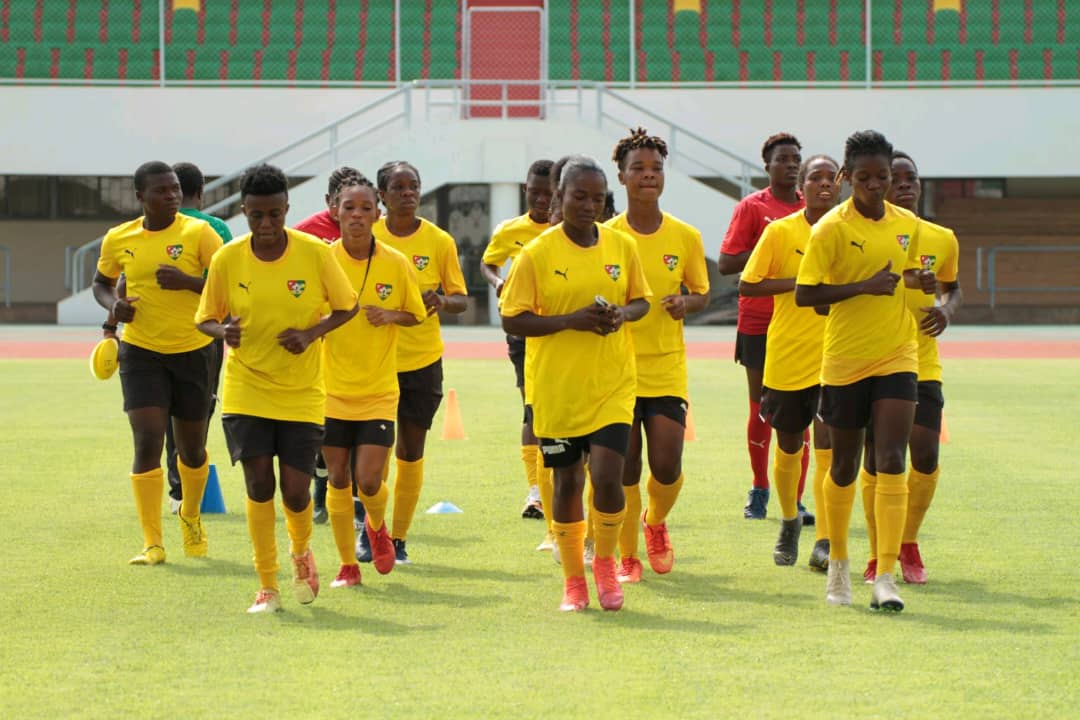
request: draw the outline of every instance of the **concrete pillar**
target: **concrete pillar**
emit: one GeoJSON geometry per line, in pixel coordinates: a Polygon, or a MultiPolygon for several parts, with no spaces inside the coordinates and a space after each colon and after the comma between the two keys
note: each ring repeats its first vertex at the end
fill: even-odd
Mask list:
{"type": "MultiPolygon", "coordinates": [[[[516,217],[520,214],[520,185],[516,183],[508,183],[504,182],[491,184],[490,204],[491,231],[494,232],[495,227],[503,221],[516,217]]],[[[501,321],[498,311],[498,302],[493,288],[489,293],[489,312],[490,324],[497,327],[501,325],[501,321]]],[[[502,268],[501,274],[504,278],[509,269],[509,263],[502,268]]]]}

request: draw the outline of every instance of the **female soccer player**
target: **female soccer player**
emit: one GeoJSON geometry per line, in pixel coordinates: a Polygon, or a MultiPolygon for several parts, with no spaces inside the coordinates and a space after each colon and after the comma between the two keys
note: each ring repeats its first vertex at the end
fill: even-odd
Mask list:
{"type": "MultiPolygon", "coordinates": [[[[552,195],[549,177],[553,163],[549,160],[537,160],[529,167],[523,188],[528,212],[520,216],[500,223],[495,230],[481,260],[480,271],[499,297],[504,283],[499,271],[508,260],[514,260],[525,245],[549,227],[548,221],[552,195]]],[[[521,514],[523,518],[544,519],[544,509],[537,480],[538,452],[537,440],[533,432],[530,414],[526,410],[521,430],[521,455],[528,485],[528,494],[521,514]]],[[[517,386],[525,403],[525,382],[524,367],[526,350],[524,338],[507,334],[508,355],[515,369],[517,386]]]]}
{"type": "Polygon", "coordinates": [[[634,238],[648,286],[660,299],[631,330],[637,370],[636,402],[628,452],[622,480],[627,509],[619,540],[620,562],[617,578],[620,582],[640,582],[643,566],[637,556],[639,516],[646,540],[646,552],[653,571],[661,575],[670,572],[675,558],[665,521],[683,485],[682,460],[688,398],[686,356],[682,322],[686,315],[701,311],[708,303],[709,283],[701,232],[660,209],[659,200],[664,188],[667,143],[662,139],[639,127],[616,144],[612,157],[619,169],[619,182],[626,187],[627,210],[605,224],[634,238]],[[642,471],[642,428],[647,438],[649,474],[646,490],[649,502],[643,514],[639,485],[642,471]]]}
{"type": "MultiPolygon", "coordinates": [[[[846,141],[843,175],[852,185],[853,197],[825,215],[812,229],[810,243],[799,269],[795,294],[796,304],[803,307],[829,305],[822,360],[820,413],[828,427],[834,458],[824,492],[830,543],[826,600],[831,604],[851,604],[850,566],[847,543],[849,523],[865,429],[872,422],[879,479],[875,499],[879,569],[870,608],[897,611],[904,609],[893,575],[906,514],[907,482],[905,471],[906,450],[915,410],[917,359],[915,323],[906,306],[903,293],[896,293],[900,270],[918,270],[917,217],[884,201],[890,182],[891,145],[880,132],[866,131],[853,134],[846,141]]],[[[933,274],[920,271],[922,281],[933,283],[933,274]]]]}
{"type": "MultiPolygon", "coordinates": [[[[792,134],[778,133],[767,138],[762,147],[762,156],[769,179],[769,186],[742,199],[736,206],[729,227],[721,245],[718,260],[718,271],[724,275],[740,272],[767,224],[776,219],[787,216],[803,208],[804,202],[798,191],[797,177],[801,161],[801,144],[792,134]]],[[[739,297],[735,361],[745,367],[749,398],[749,417],[747,427],[747,445],[753,477],[753,482],[744,511],[745,519],[766,519],[769,494],[768,463],[771,432],[760,411],[761,391],[766,350],[766,333],[773,306],[771,297],[739,297]]],[[[808,455],[805,455],[799,491],[800,503],[808,455]]],[[[804,516],[804,524],[811,524],[814,516],[804,516]]]]}
{"type": "MultiPolygon", "coordinates": [[[[919,260],[923,269],[933,271],[937,279],[939,299],[916,288],[908,287],[905,292],[909,309],[919,324],[918,343],[918,399],[909,446],[911,467],[908,477],[908,508],[899,557],[903,577],[906,583],[926,584],[927,576],[918,545],[918,532],[935,492],[939,471],[939,444],[944,398],[942,392],[942,370],[936,338],[943,332],[964,300],[958,281],[958,242],[952,230],[923,220],[919,233],[919,260]]],[[[917,167],[908,154],[894,151],[892,158],[893,181],[887,197],[890,202],[913,213],[918,211],[921,188],[917,167]]],[[[865,515],[868,529],[876,528],[873,504],[876,480],[872,443],[868,441],[862,478],[865,515]]],[[[876,545],[871,542],[871,555],[864,577],[869,583],[875,579],[877,567],[876,545]]]]}
{"type": "Polygon", "coordinates": [[[379,196],[386,208],[386,215],[378,220],[374,229],[375,238],[403,254],[412,262],[417,274],[428,316],[421,324],[401,330],[398,341],[398,376],[400,391],[398,410],[398,435],[396,444],[397,472],[394,488],[394,506],[391,533],[398,563],[409,563],[406,540],[423,484],[425,440],[442,397],[443,373],[441,356],[443,349],[438,311],[459,314],[467,309],[466,288],[454,239],[434,224],[416,215],[420,199],[420,177],[417,169],[405,161],[393,161],[382,166],[377,173],[379,196]]]}
{"type": "Polygon", "coordinates": [[[618,231],[596,224],[603,208],[607,187],[605,174],[592,159],[575,155],[565,165],[557,188],[564,220],[525,247],[512,268],[502,294],[503,327],[507,333],[529,337],[534,425],[546,466],[554,468],[553,523],[565,576],[564,611],[581,611],[588,605],[588,591],[584,576],[584,547],[585,525],[581,496],[585,479],[583,453],[588,452],[594,494],[596,546],[592,567],[600,604],[605,610],[619,610],[624,598],[616,576],[616,545],[625,510],[621,481],[633,412],[636,383],[633,350],[623,322],[638,320],[647,312],[650,293],[632,240],[618,231]]]}
{"type": "Polygon", "coordinates": [[[381,574],[389,573],[395,565],[395,550],[384,521],[388,495],[382,476],[393,441],[399,391],[397,376],[397,327],[418,325],[427,315],[412,265],[402,254],[375,240],[371,230],[380,215],[375,188],[365,177],[358,174],[343,179],[336,191],[334,213],[341,225],[341,239],[332,245],[332,252],[358,294],[362,312],[323,342],[323,363],[327,389],[325,435],[322,451],[330,478],[325,502],[342,566],[331,587],[354,586],[362,582],[355,552],[356,530],[353,522],[352,489],[355,483],[367,513],[364,527],[375,568],[381,574]]]}
{"type": "Polygon", "coordinates": [[[781,529],[772,554],[776,565],[795,565],[803,519],[798,513],[797,497],[806,430],[813,422],[816,460],[813,491],[817,510],[817,538],[810,564],[814,569],[826,569],[828,561],[827,517],[821,513],[824,477],[831,463],[827,429],[815,416],[819,400],[821,363],[825,318],[813,309],[796,307],[794,296],[796,276],[808,245],[812,226],[836,204],[838,165],[829,155],[815,155],[804,162],[800,168],[798,184],[806,203],[806,209],[769,223],[748,259],[739,283],[740,295],[746,297],[774,297],[774,309],[768,326],[761,408],[762,415],[776,431],[777,443],[773,468],[773,479],[782,512],[781,529]]]}
{"type": "Polygon", "coordinates": [[[178,514],[185,556],[200,557],[207,555],[207,540],[199,512],[209,470],[206,448],[207,425],[212,401],[211,381],[213,357],[212,341],[196,331],[191,322],[204,285],[203,274],[222,241],[207,222],[178,213],[182,197],[181,185],[172,167],[160,161],[141,164],[134,174],[135,191],[145,213],[141,217],[110,229],[103,240],[93,285],[94,298],[118,322],[126,323],[123,338],[118,347],[124,406],[134,437],[134,460],[130,476],[143,535],[143,550],[128,562],[137,565],[155,565],[165,562],[161,523],[164,476],[161,460],[166,424],[172,423],[179,455],[178,468],[184,496],[178,514]],[[123,272],[127,290],[118,297],[115,287],[123,272]]]}
{"type": "Polygon", "coordinates": [[[315,237],[284,227],[289,206],[285,173],[271,165],[249,167],[241,181],[242,209],[252,232],[227,245],[214,256],[195,320],[203,334],[222,339],[231,348],[225,363],[223,389],[223,424],[232,462],[242,462],[247,492],[246,515],[254,552],[254,565],[262,584],[248,613],[280,611],[274,497],[277,483],[273,463],[278,458],[281,490],[294,571],[293,590],[299,603],[312,603],[320,587],[311,548],[312,510],[310,487],[317,452],[322,443],[325,404],[320,349],[316,341],[357,314],[356,294],[327,244],[315,237]],[[331,313],[322,318],[323,308],[328,302],[331,313]]]}

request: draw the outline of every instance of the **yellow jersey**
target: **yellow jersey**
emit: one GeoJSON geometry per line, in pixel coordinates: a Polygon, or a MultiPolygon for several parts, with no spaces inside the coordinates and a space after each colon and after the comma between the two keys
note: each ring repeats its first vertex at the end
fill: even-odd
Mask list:
{"type": "Polygon", "coordinates": [[[371,306],[410,313],[420,322],[426,317],[426,311],[412,264],[402,254],[380,242],[376,243],[374,254],[369,259],[357,260],[348,253],[339,239],[331,245],[332,254],[344,271],[354,289],[359,293],[360,311],[352,320],[326,336],[322,348],[323,364],[326,386],[326,417],[344,420],[394,420],[397,415],[399,392],[397,373],[397,343],[400,325],[392,324],[376,327],[368,321],[364,307],[371,306]]]}
{"type": "Polygon", "coordinates": [[[140,298],[134,303],[135,315],[132,321],[124,326],[123,341],[154,352],[169,354],[186,352],[205,347],[212,339],[198,331],[191,319],[199,305],[200,295],[188,290],[167,290],[160,287],[155,276],[160,265],[171,265],[190,276],[201,276],[210,265],[212,256],[222,245],[222,240],[207,222],[178,213],[171,225],[159,231],[145,230],[142,217],[111,228],[106,234],[102,243],[97,269],[102,275],[115,280],[123,273],[127,282],[127,296],[140,298]]]}
{"type": "Polygon", "coordinates": [[[530,216],[528,212],[523,215],[503,222],[495,228],[490,241],[482,256],[482,263],[502,267],[508,259],[515,259],[525,245],[550,227],[549,223],[536,223],[530,216]]]}
{"type": "Polygon", "coordinates": [[[242,414],[271,419],[323,424],[325,401],[320,342],[312,343],[302,354],[294,355],[279,344],[277,336],[288,328],[304,330],[317,324],[327,303],[332,310],[351,310],[356,304],[357,295],[340,265],[334,260],[330,247],[315,237],[287,227],[287,246],[282,256],[270,262],[258,259],[252,249],[250,232],[223,247],[213,258],[195,322],[239,318],[241,331],[240,346],[228,350],[224,368],[222,414],[242,414]]]}
{"type": "MultiPolygon", "coordinates": [[[[446,295],[466,295],[467,291],[461,269],[455,241],[450,235],[426,219],[420,218],[420,226],[413,234],[399,238],[388,231],[384,217],[378,220],[372,229],[376,239],[402,253],[412,264],[416,271],[421,293],[441,287],[446,295]]],[[[429,316],[419,325],[400,329],[398,341],[398,372],[407,372],[426,367],[441,358],[443,351],[440,320],[437,311],[429,316]]]]}
{"type": "MultiPolygon", "coordinates": [[[[793,291],[773,296],[774,308],[767,333],[763,384],[769,388],[782,391],[795,391],[818,385],[820,376],[826,318],[817,314],[814,309],[796,306],[793,291]]],[[[767,225],[748,259],[741,276],[743,282],[756,283],[766,279],[796,278],[808,244],[812,227],[806,219],[804,211],[799,211],[767,225]]]]}
{"type": "Polygon", "coordinates": [[[661,225],[653,234],[641,234],[632,229],[625,212],[609,220],[606,225],[626,234],[635,240],[646,281],[655,298],[646,315],[630,327],[636,357],[638,397],[655,397],[672,396],[688,399],[686,354],[682,320],[673,319],[659,300],[665,296],[681,294],[684,285],[692,293],[705,294],[710,289],[701,233],[694,227],[667,213],[663,213],[661,225]]]}
{"type": "MultiPolygon", "coordinates": [[[[867,280],[891,262],[891,271],[900,275],[905,269],[918,268],[918,231],[921,221],[912,213],[886,202],[883,218],[875,221],[863,216],[849,199],[831,210],[813,226],[808,247],[797,274],[797,284],[815,286],[820,284],[841,285],[867,280]]],[[[892,296],[858,295],[832,305],[826,321],[821,374],[821,384],[837,386],[848,385],[868,377],[918,371],[916,325],[905,301],[905,291],[902,278],[892,296]]]]}
{"type": "MultiPolygon", "coordinates": [[[[924,269],[933,271],[940,282],[956,282],[958,275],[959,248],[957,238],[952,230],[922,219],[919,237],[919,265],[924,269]]],[[[942,381],[942,368],[939,355],[937,338],[929,336],[921,332],[917,332],[919,369],[918,374],[918,381],[942,381]]],[[[933,305],[936,298],[932,295],[924,294],[920,288],[906,288],[905,292],[908,306],[917,324],[927,315],[920,309],[933,305]]]]}
{"type": "MultiPolygon", "coordinates": [[[[617,332],[602,336],[591,332],[567,330],[528,339],[526,387],[532,386],[531,399],[534,412],[534,432],[542,438],[582,437],[611,424],[632,422],[636,393],[636,375],[633,347],[626,323],[617,332]]],[[[559,224],[545,232],[524,248],[513,265],[502,293],[502,315],[512,317],[527,312],[542,316],[567,315],[595,302],[597,294],[621,306],[632,300],[651,296],[633,240],[616,230],[598,225],[598,243],[586,249],[572,242],[559,224]]]]}

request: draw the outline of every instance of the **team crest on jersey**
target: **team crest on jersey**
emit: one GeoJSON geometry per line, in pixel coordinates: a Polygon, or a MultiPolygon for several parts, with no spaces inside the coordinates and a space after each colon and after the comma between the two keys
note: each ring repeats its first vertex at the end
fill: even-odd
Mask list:
{"type": "Polygon", "coordinates": [[[306,287],[306,281],[302,280],[290,280],[286,282],[289,292],[298,298],[302,295],[306,287]]]}
{"type": "Polygon", "coordinates": [[[621,265],[606,264],[604,267],[606,272],[613,281],[617,281],[621,275],[621,265]]]}
{"type": "Polygon", "coordinates": [[[392,284],[376,283],[375,288],[377,294],[380,300],[385,300],[392,294],[392,284]]]}
{"type": "Polygon", "coordinates": [[[677,266],[679,261],[679,257],[674,255],[663,255],[663,261],[665,265],[669,271],[673,271],[677,266]]]}
{"type": "Polygon", "coordinates": [[[425,270],[429,263],[431,257],[427,256],[413,255],[412,260],[414,264],[418,271],[422,271],[425,270]]]}
{"type": "Polygon", "coordinates": [[[173,245],[169,245],[165,248],[168,255],[172,260],[176,260],[182,255],[183,251],[183,245],[179,244],[175,244],[173,245]]]}
{"type": "Polygon", "coordinates": [[[924,255],[920,255],[920,262],[922,269],[927,270],[933,270],[936,263],[936,255],[922,254],[924,255]]]}
{"type": "Polygon", "coordinates": [[[905,234],[903,235],[897,235],[896,238],[898,243],[905,251],[908,249],[910,242],[910,236],[905,234]]]}

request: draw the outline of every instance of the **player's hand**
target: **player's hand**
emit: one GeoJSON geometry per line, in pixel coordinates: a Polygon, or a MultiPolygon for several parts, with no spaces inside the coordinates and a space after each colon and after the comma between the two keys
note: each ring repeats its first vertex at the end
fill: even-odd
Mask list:
{"type": "Polygon", "coordinates": [[[396,322],[397,311],[390,310],[373,305],[364,305],[362,308],[369,323],[376,327],[381,327],[396,322]]]}
{"type": "Polygon", "coordinates": [[[932,295],[937,293],[937,285],[936,276],[932,270],[921,269],[916,272],[916,276],[919,282],[920,287],[923,293],[932,295]]]}
{"type": "Polygon", "coordinates": [[[135,313],[135,309],[134,304],[139,300],[138,296],[118,298],[113,304],[111,312],[116,321],[120,323],[129,323],[134,319],[135,313]]]}
{"type": "Polygon", "coordinates": [[[608,331],[602,334],[612,333],[618,331],[622,326],[626,320],[626,316],[623,307],[619,305],[611,305],[606,308],[607,314],[610,319],[610,325],[608,331]]]}
{"type": "Polygon", "coordinates": [[[189,289],[191,278],[175,266],[166,264],[160,264],[155,274],[159,287],[166,290],[184,290],[189,289]]]}
{"type": "Polygon", "coordinates": [[[686,305],[685,296],[679,294],[675,295],[669,295],[662,298],[661,302],[664,308],[674,320],[683,320],[686,315],[686,305]]]}
{"type": "Polygon", "coordinates": [[[494,288],[497,298],[501,297],[501,293],[503,289],[505,282],[504,280],[500,279],[494,288]]]}
{"type": "Polygon", "coordinates": [[[225,343],[232,348],[240,347],[241,335],[240,318],[232,317],[229,322],[223,325],[223,338],[225,343]]]}
{"type": "Polygon", "coordinates": [[[951,320],[949,312],[944,307],[938,306],[924,307],[919,309],[927,314],[920,322],[920,331],[926,335],[932,337],[936,337],[942,333],[946,328],[951,320]]]}
{"type": "Polygon", "coordinates": [[[277,337],[279,344],[289,352],[297,355],[302,354],[310,345],[313,339],[307,330],[301,330],[290,328],[280,333],[277,337]]]}
{"type": "Polygon", "coordinates": [[[586,332],[594,332],[598,334],[605,334],[602,329],[610,323],[604,308],[596,304],[591,304],[572,313],[567,316],[567,324],[570,329],[586,332]]]}
{"type": "Polygon", "coordinates": [[[862,284],[862,293],[871,295],[882,296],[889,296],[894,295],[895,289],[901,278],[901,276],[891,271],[892,265],[891,260],[886,263],[885,267],[866,280],[862,284]]]}
{"type": "Polygon", "coordinates": [[[446,303],[446,297],[437,293],[435,290],[427,290],[421,295],[426,308],[428,316],[432,315],[443,308],[446,303]]]}

